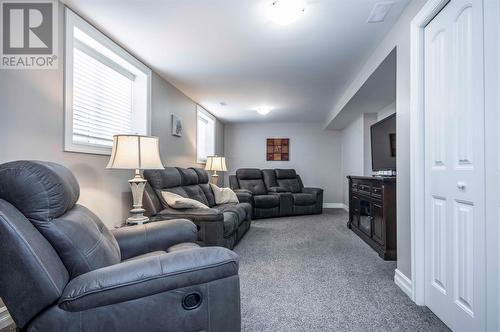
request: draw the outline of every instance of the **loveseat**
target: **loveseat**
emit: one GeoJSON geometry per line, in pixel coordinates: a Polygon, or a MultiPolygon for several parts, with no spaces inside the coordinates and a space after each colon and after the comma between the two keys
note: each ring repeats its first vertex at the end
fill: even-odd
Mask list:
{"type": "Polygon", "coordinates": [[[150,217],[151,221],[184,218],[191,220],[197,225],[198,231],[197,243],[203,246],[220,246],[232,249],[240,240],[250,227],[252,217],[251,194],[246,192],[237,193],[240,203],[216,204],[214,194],[210,185],[208,174],[204,169],[196,168],[167,167],[163,170],[144,170],[144,176],[148,181],[146,187],[143,201],[146,213],[150,217]],[[167,191],[189,198],[194,199],[208,206],[210,209],[202,208],[176,209],[169,207],[163,199],[160,192],[167,191]]]}
{"type": "Polygon", "coordinates": [[[238,256],[232,251],[220,247],[200,248],[196,243],[196,227],[191,221],[183,219],[165,221],[108,230],[99,218],[88,209],[78,204],[79,188],[77,180],[67,168],[53,163],[33,161],[17,161],[0,165],[0,295],[20,331],[159,331],[240,331],[240,304],[238,266],[238,256]]]}
{"type": "Polygon", "coordinates": [[[251,202],[253,210],[253,219],[273,217],[313,214],[321,214],[323,202],[323,189],[304,187],[301,178],[294,169],[266,169],[262,170],[254,168],[242,168],[237,170],[235,175],[229,175],[230,186],[233,190],[241,195],[246,192],[252,194],[252,198],[251,202]]]}

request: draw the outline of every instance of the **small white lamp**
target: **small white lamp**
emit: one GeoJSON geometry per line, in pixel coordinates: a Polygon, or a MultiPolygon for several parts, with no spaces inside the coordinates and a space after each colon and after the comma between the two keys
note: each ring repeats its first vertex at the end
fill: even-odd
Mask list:
{"type": "Polygon", "coordinates": [[[218,177],[217,171],[227,171],[227,169],[225,161],[225,157],[213,156],[207,156],[207,161],[205,166],[205,170],[210,171],[214,171],[214,172],[211,176],[211,183],[217,185],[218,181],[218,177]]]}
{"type": "Polygon", "coordinates": [[[164,169],[159,152],[159,137],[135,135],[115,135],[113,138],[113,144],[112,153],[107,168],[116,169],[135,169],[135,177],[129,181],[133,197],[133,207],[130,211],[131,215],[127,220],[127,223],[136,224],[142,224],[150,219],[142,214],[146,211],[142,207],[142,202],[144,190],[147,181],[141,176],[141,170],[148,169],[164,169]]]}

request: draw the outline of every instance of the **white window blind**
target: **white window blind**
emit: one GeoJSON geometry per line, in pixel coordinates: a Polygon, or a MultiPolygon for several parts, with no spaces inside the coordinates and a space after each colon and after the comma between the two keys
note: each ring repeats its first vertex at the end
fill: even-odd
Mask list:
{"type": "Polygon", "coordinates": [[[73,92],[73,141],[78,143],[107,146],[112,147],[113,135],[132,133],[132,91],[133,76],[127,77],[99,60],[78,43],[75,43],[74,55],[73,92]]]}
{"type": "Polygon", "coordinates": [[[103,154],[110,155],[112,146],[113,136],[119,134],[149,134],[149,122],[151,70],[145,66],[126,51],[66,7],[66,28],[65,91],[65,151],[103,154]]]}
{"type": "Polygon", "coordinates": [[[214,117],[207,112],[202,108],[198,105],[197,118],[197,158],[199,163],[203,163],[207,161],[207,156],[215,155],[215,121],[214,117]]]}

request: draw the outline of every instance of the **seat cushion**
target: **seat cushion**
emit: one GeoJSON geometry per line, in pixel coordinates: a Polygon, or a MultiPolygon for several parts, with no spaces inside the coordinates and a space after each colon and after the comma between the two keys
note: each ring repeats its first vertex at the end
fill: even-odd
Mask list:
{"type": "Polygon", "coordinates": [[[306,193],[295,193],[293,194],[294,204],[295,205],[303,206],[308,205],[312,205],[316,203],[316,196],[312,194],[306,193]]]}
{"type": "Polygon", "coordinates": [[[257,195],[259,196],[254,196],[255,207],[258,208],[273,208],[279,206],[280,203],[278,195],[257,195]]]}

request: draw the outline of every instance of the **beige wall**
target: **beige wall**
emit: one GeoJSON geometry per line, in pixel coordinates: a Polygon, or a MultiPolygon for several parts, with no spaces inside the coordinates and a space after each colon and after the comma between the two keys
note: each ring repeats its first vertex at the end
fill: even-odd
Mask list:
{"type": "Polygon", "coordinates": [[[248,124],[225,124],[225,153],[228,170],[227,174],[234,174],[236,169],[245,167],[266,168],[294,168],[302,178],[305,186],[324,188],[324,203],[342,203],[342,180],[340,170],[340,153],[341,149],[340,140],[340,132],[323,130],[322,124],[301,123],[250,123],[248,124]],[[290,161],[266,161],[266,139],[271,137],[282,138],[290,138],[290,161]]]}
{"type": "MultiPolygon", "coordinates": [[[[131,204],[130,192],[127,180],[133,176],[132,171],[105,169],[109,156],[63,152],[63,100],[64,96],[63,85],[63,73],[64,63],[60,61],[58,70],[0,70],[0,162],[22,159],[33,159],[54,161],[70,168],[76,176],[81,186],[81,194],[79,203],[88,207],[100,217],[109,228],[124,222],[131,204]]],[[[165,80],[154,73],[152,80],[152,134],[160,137],[161,154],[164,165],[175,166],[196,166],[196,104],[165,80]],[[171,129],[170,118],[171,112],[183,117],[185,130],[183,137],[178,138],[170,135],[171,129]]],[[[224,126],[217,122],[217,148],[219,154],[223,149],[223,134],[224,126]]],[[[59,55],[63,55],[63,32],[60,28],[59,55]]],[[[63,26],[63,7],[61,5],[59,27],[63,26]]]]}

